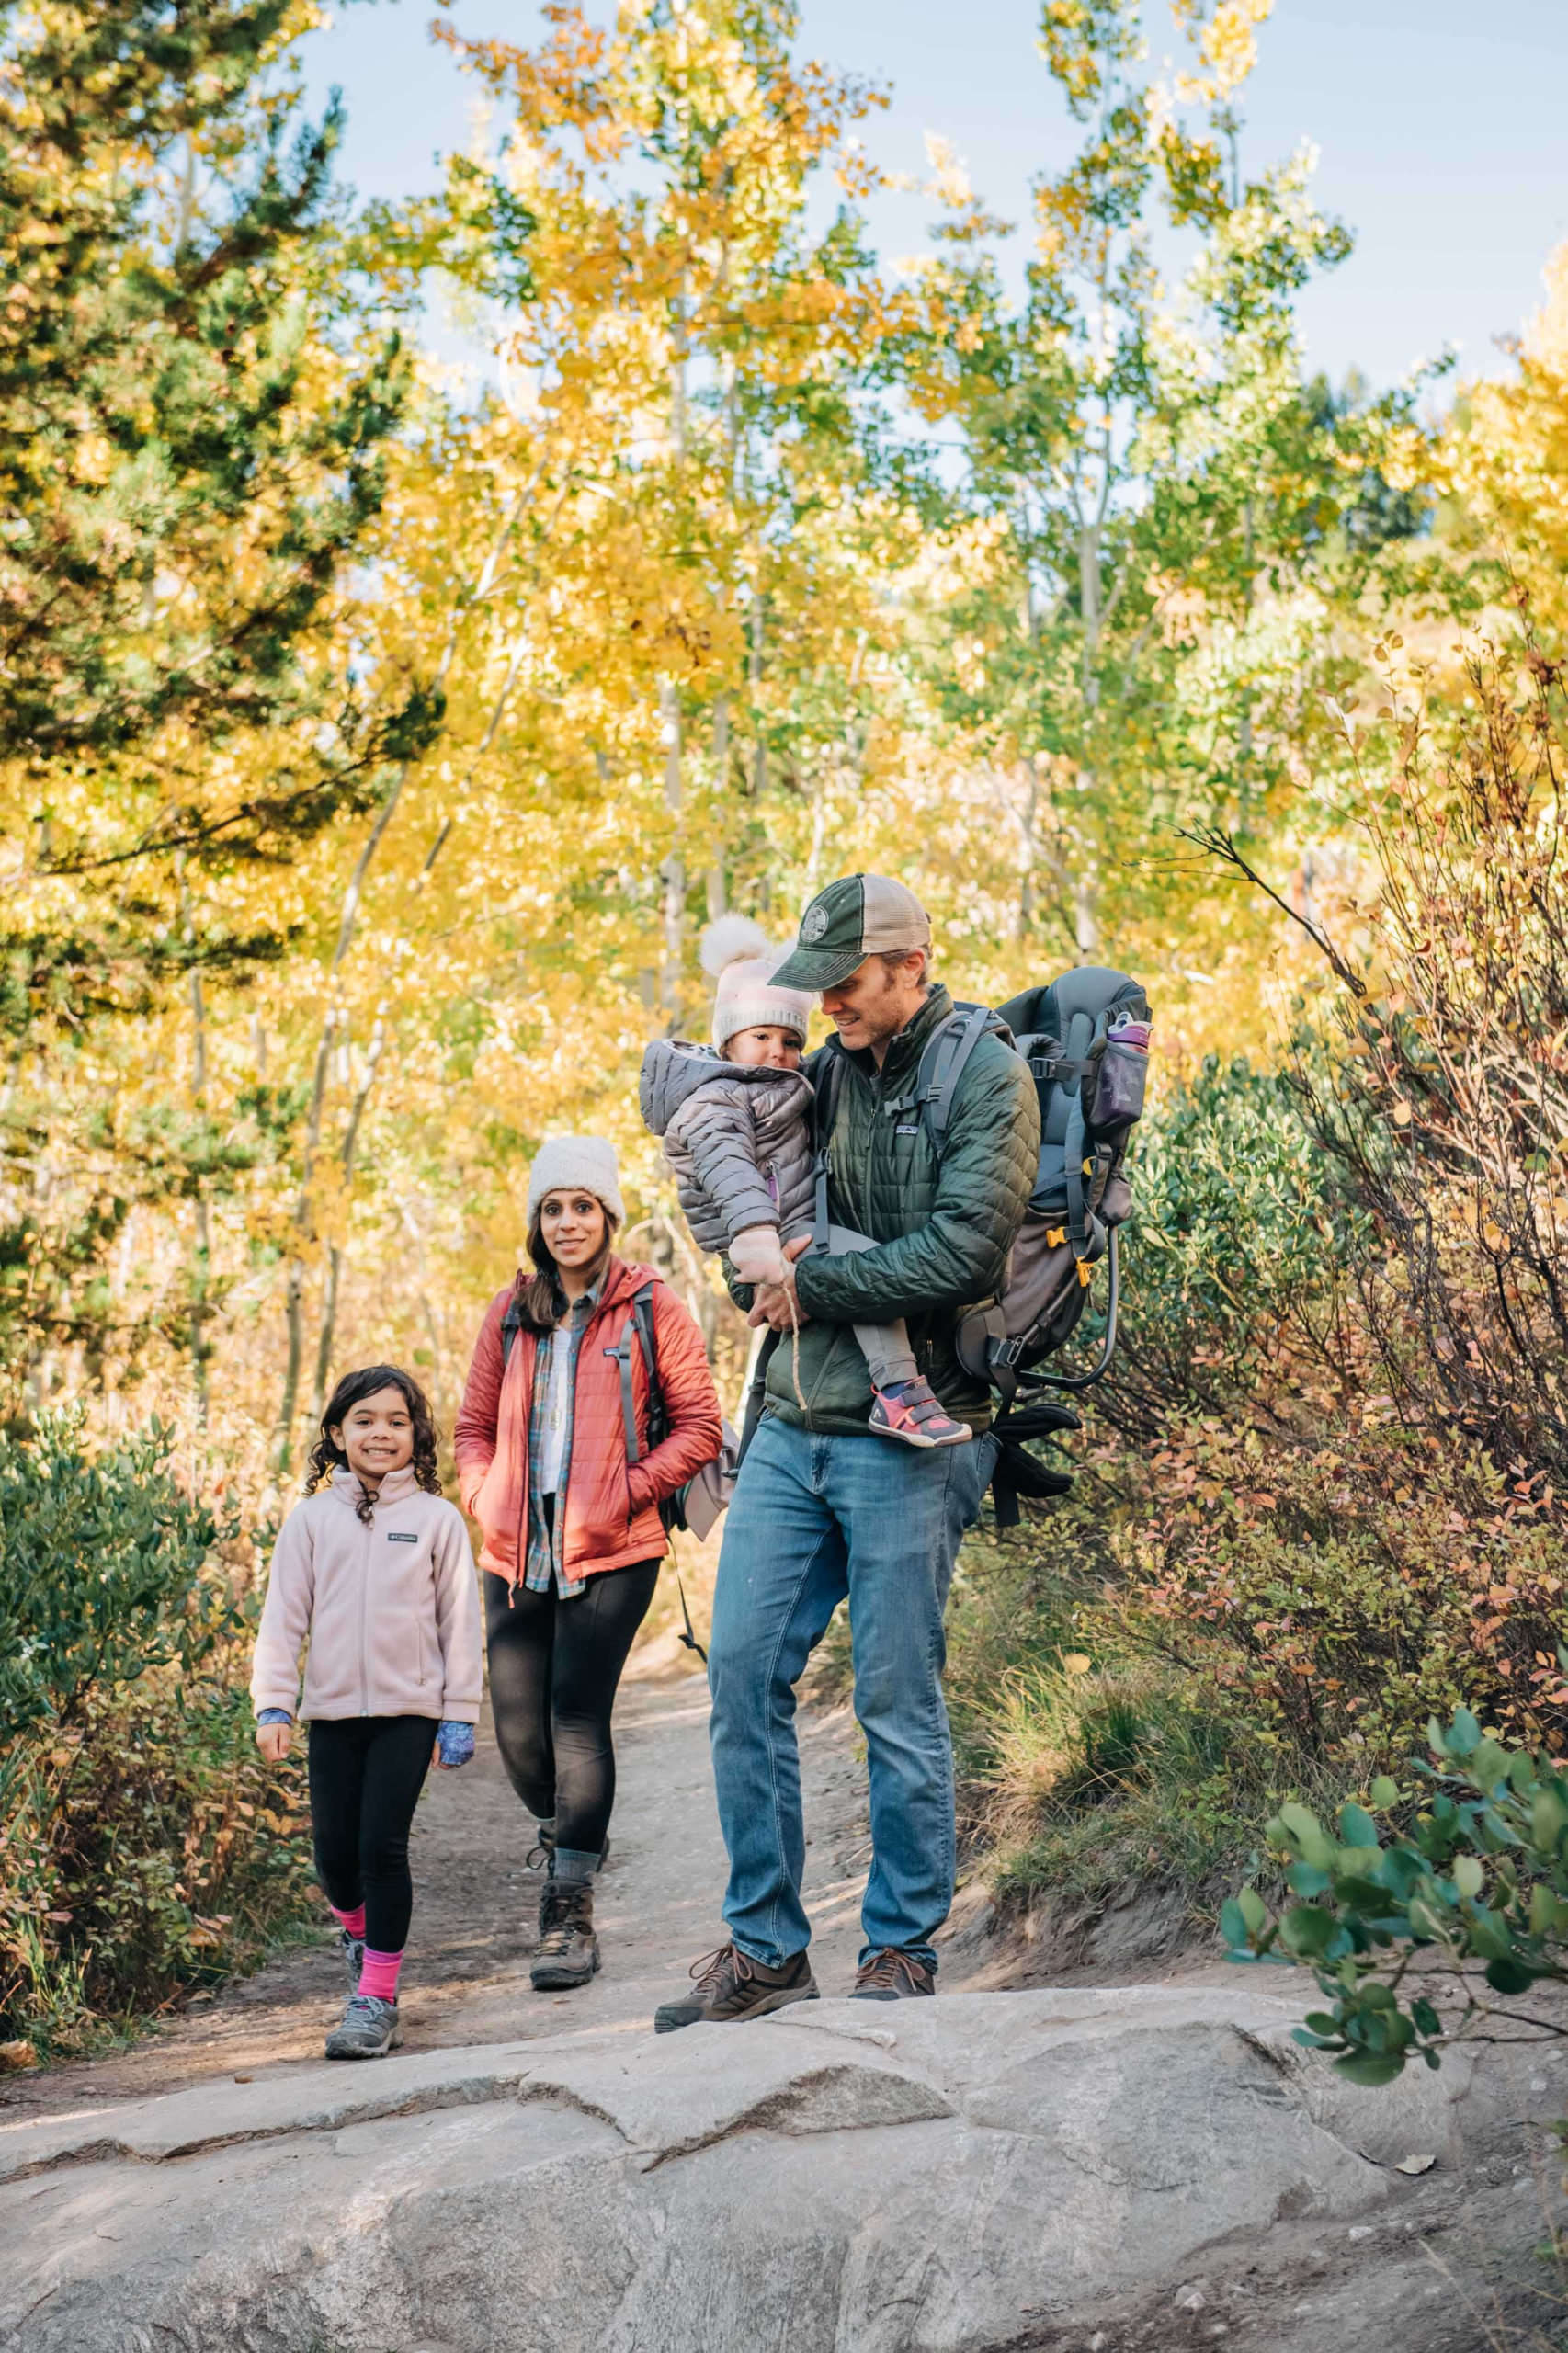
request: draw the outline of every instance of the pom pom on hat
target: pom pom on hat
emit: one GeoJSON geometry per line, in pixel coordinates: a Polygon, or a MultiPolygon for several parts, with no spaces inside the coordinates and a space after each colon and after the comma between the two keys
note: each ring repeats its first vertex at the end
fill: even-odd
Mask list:
{"type": "Polygon", "coordinates": [[[769,942],[758,924],[743,915],[727,915],[710,923],[702,935],[699,952],[702,968],[718,980],[711,1036],[714,1047],[722,1054],[730,1038],[742,1029],[762,1027],[784,1028],[805,1044],[812,1002],[807,994],[778,987],[771,977],[790,949],[769,942]]]}
{"type": "Polygon", "coordinates": [[[776,953],[762,927],[751,917],[733,913],[720,916],[707,926],[700,938],[699,960],[703,971],[716,980],[729,964],[740,959],[762,959],[776,953]]]}
{"type": "Polygon", "coordinates": [[[527,1218],[530,1227],[540,1201],[551,1192],[571,1189],[590,1192],[619,1222],[624,1222],[625,1211],[619,1184],[618,1166],[614,1147],[607,1138],[558,1135],[542,1141],[530,1169],[527,1200],[527,1218]]]}

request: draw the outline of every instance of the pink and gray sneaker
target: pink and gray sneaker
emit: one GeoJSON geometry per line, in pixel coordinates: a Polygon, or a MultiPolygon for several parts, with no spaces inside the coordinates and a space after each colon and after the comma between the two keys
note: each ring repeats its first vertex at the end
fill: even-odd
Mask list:
{"type": "Polygon", "coordinates": [[[916,1449],[949,1447],[970,1442],[972,1434],[968,1427],[947,1415],[925,1378],[917,1377],[875,1392],[869,1426],[873,1434],[890,1437],[916,1449]]]}

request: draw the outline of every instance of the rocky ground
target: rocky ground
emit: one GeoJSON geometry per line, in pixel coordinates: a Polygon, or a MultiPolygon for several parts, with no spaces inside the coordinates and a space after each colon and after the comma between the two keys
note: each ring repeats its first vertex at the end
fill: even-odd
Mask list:
{"type": "MultiPolygon", "coordinates": [[[[722,1861],[708,1768],[703,1686],[655,1652],[623,1695],[614,1856],[600,1890],[606,1969],[583,1995],[535,1996],[526,1978],[538,1885],[525,1869],[529,1833],[486,1739],[474,1768],[434,1781],[415,1835],[417,1900],[403,2052],[370,2067],[323,2066],[319,2040],[339,1998],[335,1955],[299,1949],[127,2053],[10,2081],[0,2101],[0,2353],[1145,2353],[1223,2343],[1257,2353],[1536,2353],[1568,2315],[1555,2269],[1532,2252],[1561,2209],[1560,2160],[1544,2127],[1568,2109],[1568,2058],[1537,2049],[1467,2056],[1381,2093],[1357,2093],[1289,2040],[1303,1987],[1179,1957],[1157,1983],[1034,1987],[1040,1942],[1000,1938],[977,1897],[961,1905],[937,2003],[869,2008],[848,2003],[866,1851],[863,1773],[846,1715],[809,1716],[803,1744],[820,2001],[749,2028],[653,2037],[650,2012],[717,1936],[722,1861]]],[[[1125,1974],[1112,1923],[1106,1975],[1125,1974]]]]}

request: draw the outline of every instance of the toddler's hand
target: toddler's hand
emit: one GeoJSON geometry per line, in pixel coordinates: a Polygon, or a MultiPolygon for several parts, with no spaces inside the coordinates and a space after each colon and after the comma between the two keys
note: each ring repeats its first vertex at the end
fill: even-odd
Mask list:
{"type": "Polygon", "coordinates": [[[777,1227],[769,1225],[759,1225],[742,1231],[733,1237],[729,1246],[729,1256],[737,1278],[747,1285],[779,1284],[785,1279],[786,1264],[777,1227]]]}
{"type": "Polygon", "coordinates": [[[293,1727],[290,1721],[257,1723],[256,1734],[257,1746],[264,1761],[270,1765],[278,1765],[286,1759],[290,1752],[293,1727]]]}

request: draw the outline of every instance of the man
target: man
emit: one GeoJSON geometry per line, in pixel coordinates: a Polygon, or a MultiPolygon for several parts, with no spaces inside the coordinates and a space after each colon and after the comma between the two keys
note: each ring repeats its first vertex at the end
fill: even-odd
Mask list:
{"type": "Polygon", "coordinates": [[[745,2019],[816,1995],[800,1889],[805,1859],[793,1688],[841,1598],[849,1597],[856,1712],[868,1744],[873,1860],[864,1899],[857,1995],[885,2000],[935,1992],[934,1936],[950,1908],[956,1855],[951,1749],[942,1688],[945,1606],[959,1540],[976,1516],[994,1458],[988,1389],[963,1370],[953,1345],[958,1315],[998,1287],[1036,1176],[1040,1126],[1033,1080],[1020,1059],[991,1034],[974,1047],[953,1097],[940,1164],[913,1094],[924,1047],[953,1012],[949,992],[930,981],[930,921],[910,890],[885,877],[858,874],[829,884],[804,911],[796,947],[774,976],[777,985],[817,992],[838,1036],[807,1065],[820,1090],[828,1057],[843,1055],[829,1149],[829,1217],[875,1245],[848,1255],[801,1258],[789,1284],[736,1295],[782,1336],[768,1367],[766,1407],[732,1501],[718,1575],[710,1646],[711,1738],[720,1814],[732,1869],[723,1914],[732,1938],[705,1966],[689,1995],[659,2009],[658,2029],[745,2019]],[[976,1434],[971,1443],[917,1451],[869,1432],[870,1381],[851,1325],[906,1317],[916,1358],[942,1406],[976,1434]]]}

